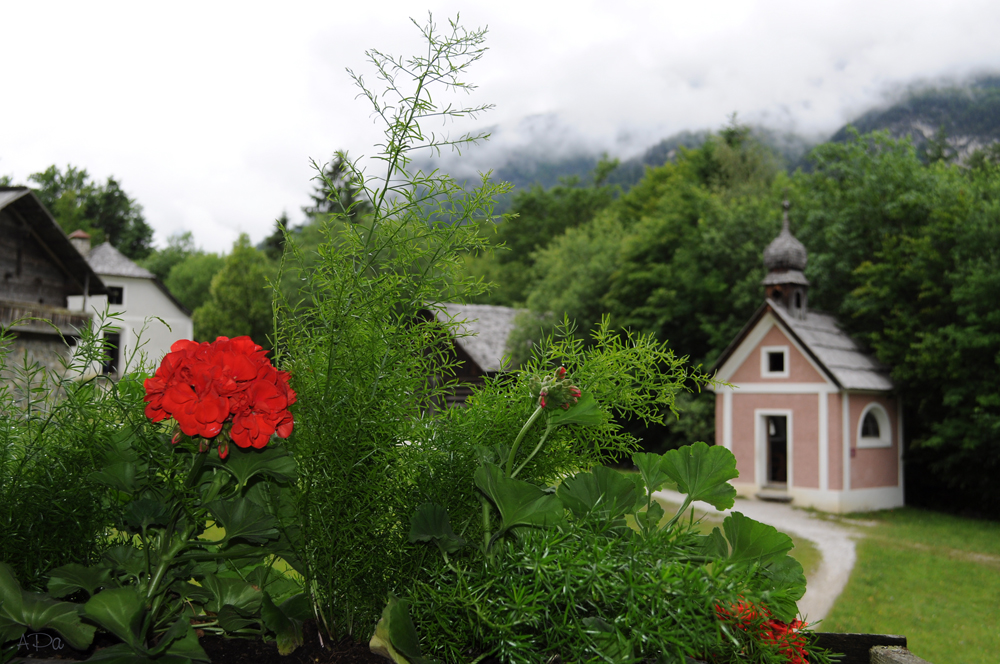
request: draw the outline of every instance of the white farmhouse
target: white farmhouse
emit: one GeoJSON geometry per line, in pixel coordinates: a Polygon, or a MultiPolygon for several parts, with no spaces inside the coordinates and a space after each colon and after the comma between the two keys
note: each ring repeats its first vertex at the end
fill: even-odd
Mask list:
{"type": "Polygon", "coordinates": [[[85,303],[83,295],[68,297],[68,309],[93,312],[99,315],[105,310],[121,315],[121,323],[105,336],[115,349],[107,359],[103,368],[104,373],[118,375],[134,367],[140,357],[135,354],[136,343],[140,344],[139,353],[145,356],[147,362],[157,364],[178,339],[193,339],[193,326],[191,314],[152,273],[133,262],[107,242],[91,249],[89,235],[82,231],[76,231],[69,236],[73,243],[107,287],[107,295],[90,296],[85,303]]]}

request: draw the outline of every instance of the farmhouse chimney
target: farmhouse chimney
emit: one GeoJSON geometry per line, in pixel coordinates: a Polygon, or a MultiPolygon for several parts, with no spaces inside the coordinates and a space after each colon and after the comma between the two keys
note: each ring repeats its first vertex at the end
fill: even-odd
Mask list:
{"type": "Polygon", "coordinates": [[[90,250],[90,235],[82,230],[77,230],[72,232],[69,236],[71,243],[78,251],[82,256],[86,257],[90,250]]]}

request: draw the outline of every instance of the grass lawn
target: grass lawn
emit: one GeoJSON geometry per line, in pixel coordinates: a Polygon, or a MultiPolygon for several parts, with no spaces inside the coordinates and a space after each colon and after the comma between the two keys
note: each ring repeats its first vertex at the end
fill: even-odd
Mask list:
{"type": "Polygon", "coordinates": [[[865,521],[876,525],[858,527],[865,537],[858,542],[856,566],[845,590],[822,625],[823,631],[844,632],[888,633],[906,635],[911,652],[935,664],[994,664],[1000,660],[1000,523],[973,520],[910,508],[883,512],[851,515],[840,522],[865,521]]]}

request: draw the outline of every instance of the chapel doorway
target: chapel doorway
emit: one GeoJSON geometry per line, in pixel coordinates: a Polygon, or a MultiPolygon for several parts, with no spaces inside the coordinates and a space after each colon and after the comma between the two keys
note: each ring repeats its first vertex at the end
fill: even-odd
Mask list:
{"type": "Polygon", "coordinates": [[[787,416],[766,416],[767,444],[767,484],[772,486],[787,487],[788,455],[787,416]]]}

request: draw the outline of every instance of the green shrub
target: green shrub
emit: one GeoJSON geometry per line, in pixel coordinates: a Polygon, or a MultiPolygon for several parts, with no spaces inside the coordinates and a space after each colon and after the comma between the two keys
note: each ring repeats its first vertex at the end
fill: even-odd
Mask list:
{"type": "MultiPolygon", "coordinates": [[[[431,22],[424,30],[430,47],[427,55],[404,61],[370,50],[369,55],[387,89],[383,96],[370,92],[355,78],[385,124],[386,142],[377,158],[384,166],[383,175],[369,177],[343,154],[349,182],[371,206],[371,213],[351,219],[353,210],[346,209],[320,224],[324,240],[315,255],[302,255],[292,242],[286,242],[285,269],[298,273],[305,300],[280,302],[276,308],[275,361],[291,374],[298,401],[293,411],[296,425],[288,444],[300,468],[298,500],[310,586],[323,624],[335,636],[369,637],[387,596],[398,580],[418,574],[425,554],[404,546],[406,534],[400,523],[415,508],[408,488],[426,465],[407,451],[408,442],[431,439],[434,405],[451,387],[451,363],[443,342],[453,325],[440,325],[421,312],[438,308],[439,303],[466,299],[481,291],[484,285],[458,277],[463,255],[487,247],[478,225],[491,217],[493,200],[506,189],[486,181],[469,193],[448,176],[416,170],[411,162],[415,150],[432,151],[477,140],[467,135],[458,141],[422,133],[418,121],[432,115],[474,115],[486,107],[438,109],[431,99],[450,90],[471,90],[461,79],[465,69],[482,55],[483,32],[467,32],[455,25],[442,35],[431,22]]],[[[433,476],[432,487],[440,487],[448,471],[433,476]]]]}
{"type": "MultiPolygon", "coordinates": [[[[137,427],[136,416],[142,417],[142,386],[140,377],[129,376],[116,383],[92,370],[104,355],[102,332],[85,329],[70,361],[65,362],[61,371],[51,370],[24,357],[13,357],[13,335],[7,330],[0,331],[0,455],[0,560],[7,562],[25,586],[39,588],[48,571],[69,562],[86,564],[95,560],[107,545],[108,529],[114,521],[103,489],[87,478],[96,468],[98,446],[125,427],[137,427]]],[[[105,318],[101,327],[109,327],[114,321],[105,318]]]]}

